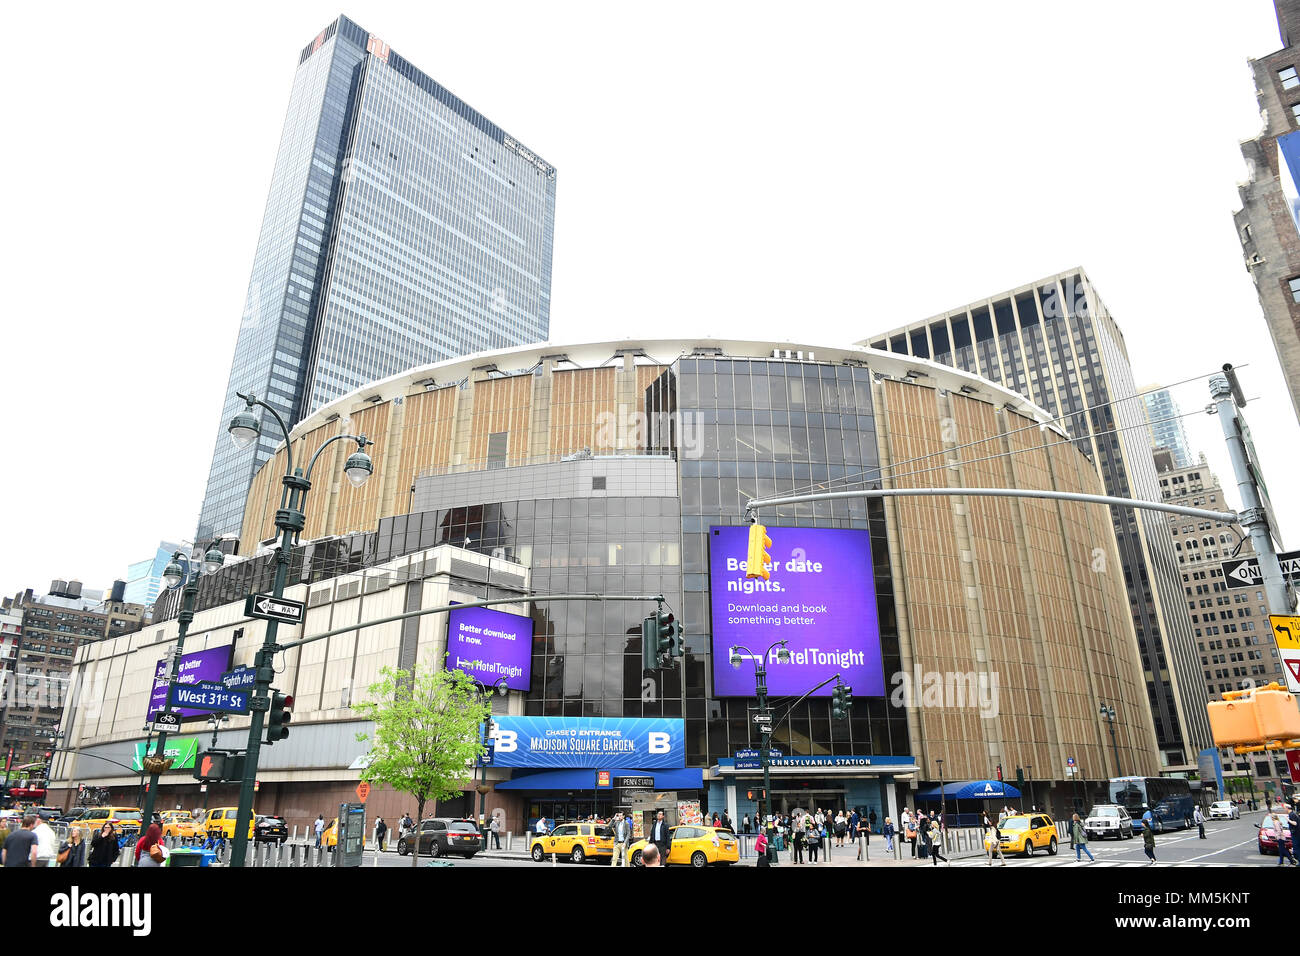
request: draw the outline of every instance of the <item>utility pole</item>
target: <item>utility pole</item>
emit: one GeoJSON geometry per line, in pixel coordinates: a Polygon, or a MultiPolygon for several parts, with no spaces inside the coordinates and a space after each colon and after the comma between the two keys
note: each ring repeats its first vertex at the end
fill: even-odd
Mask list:
{"type": "Polygon", "coordinates": [[[1223,374],[1211,377],[1209,386],[1228,450],[1242,504],[1240,523],[1250,537],[1258,559],[1270,614],[1290,614],[1294,606],[1294,596],[1283,576],[1273,539],[1268,519],[1264,488],[1258,462],[1253,460],[1247,446],[1250,432],[1238,410],[1247,403],[1231,364],[1224,364],[1223,374]]]}

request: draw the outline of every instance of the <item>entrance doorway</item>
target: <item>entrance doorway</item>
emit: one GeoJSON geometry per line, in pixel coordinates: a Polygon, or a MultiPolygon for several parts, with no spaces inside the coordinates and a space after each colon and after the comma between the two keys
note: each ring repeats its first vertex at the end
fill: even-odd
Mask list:
{"type": "Polygon", "coordinates": [[[773,790],[773,805],[776,812],[789,816],[796,810],[802,810],[814,814],[819,808],[832,813],[846,807],[846,797],[843,789],[801,789],[794,790],[773,790]]]}

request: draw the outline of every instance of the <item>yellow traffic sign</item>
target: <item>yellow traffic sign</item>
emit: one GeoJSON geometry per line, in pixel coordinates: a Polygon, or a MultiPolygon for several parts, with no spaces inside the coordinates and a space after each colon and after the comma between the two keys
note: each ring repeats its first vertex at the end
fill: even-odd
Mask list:
{"type": "Polygon", "coordinates": [[[1279,650],[1289,650],[1300,651],[1300,616],[1292,615],[1270,615],[1270,624],[1276,644],[1279,650]]]}

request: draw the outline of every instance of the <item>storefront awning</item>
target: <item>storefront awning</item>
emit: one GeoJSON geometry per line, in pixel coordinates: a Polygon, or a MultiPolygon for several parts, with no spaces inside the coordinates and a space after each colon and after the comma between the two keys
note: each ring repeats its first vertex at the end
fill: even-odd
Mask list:
{"type": "MultiPolygon", "coordinates": [[[[595,791],[595,770],[581,768],[542,771],[516,776],[510,780],[496,783],[495,790],[556,791],[595,791]]],[[[655,791],[691,790],[703,790],[703,768],[687,768],[671,770],[614,769],[609,771],[611,780],[621,777],[653,778],[655,791]]],[[[609,791],[611,787],[602,787],[602,791],[609,791]]]]}
{"type": "Polygon", "coordinates": [[[946,783],[942,789],[942,795],[939,787],[932,787],[918,791],[914,797],[918,800],[937,800],[943,797],[950,799],[984,800],[989,799],[1019,799],[1022,795],[1016,787],[998,780],[977,780],[973,781],[946,783]]]}

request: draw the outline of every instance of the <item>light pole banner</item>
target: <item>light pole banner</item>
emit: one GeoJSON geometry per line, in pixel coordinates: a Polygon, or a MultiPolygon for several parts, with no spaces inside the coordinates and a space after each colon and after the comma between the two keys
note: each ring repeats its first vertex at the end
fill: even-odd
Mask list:
{"type": "MultiPolygon", "coordinates": [[[[749,526],[712,526],[709,536],[713,676],[715,697],[755,697],[754,657],[742,650],[742,667],[730,666],[730,648],[742,644],[759,657],[777,640],[787,639],[792,659],[787,663],[777,663],[774,652],[766,665],[769,696],[799,696],[838,672],[855,696],[884,696],[885,690],[870,535],[866,530],[767,527],[771,543],[770,580],[746,578],[749,526]]],[[[815,696],[829,697],[834,684],[821,688],[815,696]]]]}
{"type": "Polygon", "coordinates": [[[675,769],[685,767],[684,720],[668,718],[605,718],[493,716],[494,767],[619,769],[675,769]]]}

